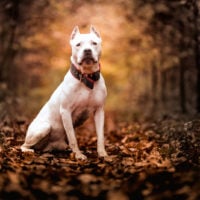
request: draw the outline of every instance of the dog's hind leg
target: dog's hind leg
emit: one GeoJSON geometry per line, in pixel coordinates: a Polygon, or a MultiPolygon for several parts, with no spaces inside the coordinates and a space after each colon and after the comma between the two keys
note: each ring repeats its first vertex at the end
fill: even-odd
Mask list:
{"type": "Polygon", "coordinates": [[[42,122],[38,123],[34,122],[29,126],[25,140],[25,142],[21,147],[22,152],[34,152],[34,151],[33,147],[39,143],[39,142],[50,134],[51,130],[51,125],[49,123],[45,122],[42,122]]]}

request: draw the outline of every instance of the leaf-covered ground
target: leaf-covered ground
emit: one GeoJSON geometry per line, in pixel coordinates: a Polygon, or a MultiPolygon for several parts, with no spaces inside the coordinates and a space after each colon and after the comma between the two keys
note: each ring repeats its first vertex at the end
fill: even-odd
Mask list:
{"type": "Polygon", "coordinates": [[[163,119],[156,122],[145,122],[121,123],[115,124],[115,130],[110,131],[106,131],[106,148],[110,156],[104,159],[97,158],[96,149],[96,136],[91,126],[89,125],[76,131],[80,148],[88,157],[88,161],[76,161],[73,154],[70,149],[64,152],[44,153],[36,152],[35,154],[29,153],[22,153],[19,148],[23,142],[27,125],[26,120],[17,120],[13,122],[6,120],[0,123],[0,199],[4,200],[11,199],[17,200],[20,199],[56,199],[61,200],[92,199],[125,200],[131,199],[136,200],[167,200],[171,199],[182,200],[200,200],[200,120],[185,121],[174,119],[163,119]]]}

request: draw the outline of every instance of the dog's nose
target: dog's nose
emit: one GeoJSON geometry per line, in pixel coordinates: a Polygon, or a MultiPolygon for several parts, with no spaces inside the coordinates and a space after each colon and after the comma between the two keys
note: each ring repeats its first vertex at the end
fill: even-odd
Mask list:
{"type": "Polygon", "coordinates": [[[92,52],[91,49],[85,49],[84,52],[85,55],[91,55],[92,52]]]}

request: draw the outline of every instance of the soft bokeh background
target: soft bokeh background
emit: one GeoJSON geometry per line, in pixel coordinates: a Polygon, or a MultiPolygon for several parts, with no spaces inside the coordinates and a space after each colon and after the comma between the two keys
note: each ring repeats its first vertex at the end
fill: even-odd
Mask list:
{"type": "Polygon", "coordinates": [[[148,116],[181,113],[193,114],[200,111],[200,71],[199,50],[199,24],[198,1],[182,0],[167,1],[161,0],[118,0],[114,1],[104,0],[90,0],[86,1],[78,0],[39,0],[35,1],[23,0],[1,0],[0,5],[0,103],[1,118],[15,111],[18,116],[23,115],[33,117],[62,80],[70,64],[69,58],[71,50],[69,44],[69,37],[75,25],[79,26],[81,32],[86,33],[92,23],[99,31],[103,39],[102,70],[108,89],[108,97],[105,110],[123,119],[130,120],[143,116],[148,116]]]}

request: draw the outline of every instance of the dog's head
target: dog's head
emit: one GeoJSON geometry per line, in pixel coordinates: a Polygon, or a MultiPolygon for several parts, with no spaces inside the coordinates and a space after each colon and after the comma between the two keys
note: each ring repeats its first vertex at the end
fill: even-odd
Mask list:
{"type": "Polygon", "coordinates": [[[101,53],[101,39],[100,35],[95,29],[92,25],[90,28],[90,33],[86,34],[80,34],[78,26],[76,26],[72,32],[70,40],[70,42],[72,49],[72,54],[71,59],[72,63],[78,66],[84,71],[91,71],[91,72],[95,70],[98,65],[99,67],[99,60],[101,53]]]}

